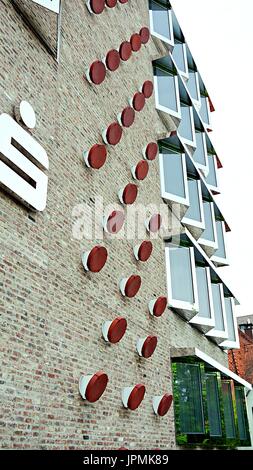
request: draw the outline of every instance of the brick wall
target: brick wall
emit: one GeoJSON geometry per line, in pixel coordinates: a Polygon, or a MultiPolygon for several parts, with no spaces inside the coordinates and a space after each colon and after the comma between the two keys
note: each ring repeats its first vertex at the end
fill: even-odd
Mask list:
{"type": "Polygon", "coordinates": [[[246,380],[250,383],[253,383],[253,339],[239,329],[240,349],[238,350],[231,350],[228,355],[229,359],[229,366],[231,370],[246,380]]]}
{"type": "MultiPolygon", "coordinates": [[[[32,134],[48,152],[50,165],[47,209],[36,215],[1,190],[0,223],[1,372],[0,389],[1,397],[0,430],[2,448],[70,449],[113,448],[125,447],[144,449],[175,447],[173,407],[165,418],[159,419],[152,413],[152,395],[171,392],[170,345],[195,345],[220,358],[222,352],[199,333],[169,311],[160,319],[151,319],[146,305],[151,298],[166,294],[163,239],[154,240],[154,251],[150,260],[141,267],[134,259],[132,250],[135,240],[119,240],[108,237],[101,242],[108,249],[109,259],[104,269],[97,275],[85,274],[81,264],[81,253],[102,241],[97,239],[78,241],[72,237],[73,208],[84,202],[94,209],[95,197],[102,196],[105,204],[118,205],[117,191],[131,180],[130,167],[141,159],[143,145],[168,133],[155,110],[154,96],[148,100],[144,110],[136,116],[135,124],[125,132],[120,145],[110,149],[106,165],[99,171],[86,170],[82,161],[82,151],[101,141],[101,129],[111,123],[144,81],[152,78],[151,60],[163,52],[152,40],[111,75],[98,87],[91,86],[83,78],[84,70],[95,60],[149,24],[147,0],[132,1],[97,16],[90,16],[82,0],[63,1],[61,62],[59,66],[17,13],[9,0],[1,0],[0,33],[5,40],[0,48],[0,112],[13,113],[13,107],[22,99],[28,100],[35,108],[38,123],[32,134]],[[79,375],[92,373],[101,369],[108,373],[109,385],[101,400],[94,405],[87,405],[78,394],[79,375]],[[101,323],[120,315],[127,318],[129,327],[124,340],[116,346],[107,346],[101,338],[101,323]],[[137,411],[130,412],[122,408],[120,395],[122,387],[142,382],[147,386],[146,399],[137,411]],[[120,277],[136,273],[142,276],[142,288],[135,299],[125,301],[119,293],[118,284],[120,277]],[[154,356],[148,360],[139,359],[135,352],[136,338],[156,333],[160,341],[154,356]]],[[[150,166],[149,178],[140,185],[138,203],[161,205],[158,160],[150,166]]],[[[36,11],[41,11],[45,22],[45,11],[36,6],[36,11]]]]}

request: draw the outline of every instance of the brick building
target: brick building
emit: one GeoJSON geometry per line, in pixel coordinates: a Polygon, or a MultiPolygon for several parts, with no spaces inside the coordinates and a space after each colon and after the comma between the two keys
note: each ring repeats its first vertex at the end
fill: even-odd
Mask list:
{"type": "Polygon", "coordinates": [[[1,43],[0,100],[0,229],[1,252],[0,264],[1,314],[1,444],[3,448],[68,449],[155,449],[174,449],[180,446],[233,447],[249,443],[244,391],[252,386],[228,369],[227,349],[239,347],[234,311],[237,299],[222,279],[222,266],[227,264],[225,236],[230,229],[215,200],[218,189],[217,171],[222,166],[211,140],[210,113],[214,108],[194,59],[169,1],[99,0],[2,0],[0,21],[1,43]]]}
{"type": "Polygon", "coordinates": [[[239,328],[239,335],[240,349],[233,350],[229,351],[229,365],[230,369],[250,383],[253,383],[253,325],[253,316],[246,317],[239,317],[237,320],[239,328]]]}

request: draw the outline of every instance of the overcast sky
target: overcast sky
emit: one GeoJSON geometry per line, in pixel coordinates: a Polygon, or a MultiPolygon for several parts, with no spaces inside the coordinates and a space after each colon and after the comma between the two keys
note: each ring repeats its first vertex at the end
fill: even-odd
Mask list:
{"type": "Polygon", "coordinates": [[[247,315],[253,313],[252,301],[253,283],[253,245],[251,241],[252,234],[253,168],[253,147],[249,139],[253,134],[253,72],[253,0],[172,0],[172,4],[191,51],[217,111],[211,115],[214,130],[210,135],[224,168],[218,171],[219,182],[221,195],[215,196],[216,201],[228,222],[232,230],[226,237],[226,242],[230,266],[220,269],[225,280],[242,305],[235,310],[238,315],[247,315]]]}

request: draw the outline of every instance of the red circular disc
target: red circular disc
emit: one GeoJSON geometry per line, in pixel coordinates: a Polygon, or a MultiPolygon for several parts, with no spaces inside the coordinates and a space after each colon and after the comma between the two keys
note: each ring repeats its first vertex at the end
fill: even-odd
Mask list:
{"type": "Polygon", "coordinates": [[[153,308],[153,312],[154,316],[158,317],[162,316],[165,311],[165,310],[167,306],[167,298],[165,297],[159,297],[156,301],[154,306],[153,308]]]}
{"type": "Polygon", "coordinates": [[[120,56],[119,52],[115,49],[109,50],[106,56],[106,64],[107,68],[111,71],[113,71],[117,70],[120,64],[120,56]]]}
{"type": "Polygon", "coordinates": [[[156,157],[158,152],[158,147],[157,143],[153,142],[152,142],[148,144],[146,148],[146,158],[151,161],[154,160],[155,160],[156,157]]]}
{"type": "Polygon", "coordinates": [[[162,220],[160,214],[154,214],[151,218],[149,224],[149,228],[150,232],[156,233],[154,232],[156,232],[160,229],[162,220]]]}
{"type": "Polygon", "coordinates": [[[153,250],[153,246],[151,242],[149,241],[143,241],[139,248],[138,255],[139,260],[143,262],[145,262],[149,259],[151,255],[153,250]]]}
{"type": "Polygon", "coordinates": [[[130,57],[132,53],[132,51],[131,44],[127,41],[121,43],[119,51],[121,59],[124,61],[127,61],[130,57]]]}
{"type": "Polygon", "coordinates": [[[105,7],[105,0],[90,0],[90,5],[91,9],[95,14],[99,14],[102,13],[105,7]]]}
{"type": "Polygon", "coordinates": [[[114,211],[108,216],[106,227],[108,232],[112,234],[116,234],[120,231],[124,224],[125,219],[125,215],[124,212],[120,211],[114,211]]]}
{"type": "Polygon", "coordinates": [[[153,87],[154,89],[152,81],[146,80],[148,81],[145,81],[142,87],[142,91],[145,97],[146,98],[150,98],[152,96],[153,92],[153,87]]]}
{"type": "Polygon", "coordinates": [[[150,33],[149,28],[145,27],[141,28],[141,29],[139,33],[141,37],[142,44],[146,44],[149,40],[150,36],[150,33]]]}
{"type": "Polygon", "coordinates": [[[91,168],[96,169],[100,169],[105,163],[107,155],[107,151],[105,145],[99,144],[94,144],[89,151],[88,156],[88,161],[91,168]]]}
{"type": "Polygon", "coordinates": [[[105,0],[106,5],[110,8],[112,8],[116,6],[117,2],[117,0],[105,0]]]}
{"type": "Polygon", "coordinates": [[[100,371],[93,375],[87,386],[85,395],[87,400],[92,403],[96,402],[102,395],[104,392],[107,386],[108,382],[108,376],[102,371],[100,371]]]}
{"type": "Polygon", "coordinates": [[[155,336],[148,336],[145,341],[142,348],[142,356],[145,358],[150,358],[153,354],[154,353],[157,346],[158,338],[155,336]]]}
{"type": "Polygon", "coordinates": [[[125,288],[125,295],[130,298],[133,298],[138,292],[141,286],[141,280],[140,276],[136,275],[133,275],[128,278],[125,288]]]}
{"type": "Polygon", "coordinates": [[[106,135],[107,140],[110,145],[117,145],[120,141],[122,137],[122,127],[116,122],[114,123],[113,123],[107,128],[106,135]]]}
{"type": "Polygon", "coordinates": [[[143,93],[139,92],[136,92],[133,98],[133,108],[137,111],[139,112],[140,111],[144,108],[145,104],[145,97],[143,93]]]}
{"type": "Polygon", "coordinates": [[[141,43],[141,38],[139,34],[137,33],[136,33],[131,36],[130,40],[132,51],[136,52],[140,50],[142,42],[141,43]]]}
{"type": "Polygon", "coordinates": [[[133,124],[135,117],[135,112],[133,108],[129,106],[124,109],[121,114],[121,118],[122,124],[123,126],[128,128],[129,127],[133,124]]]}
{"type": "Polygon", "coordinates": [[[142,401],[143,401],[146,390],[144,385],[140,384],[139,384],[135,386],[130,394],[127,405],[130,410],[134,410],[138,408],[142,401]]]}
{"type": "Polygon", "coordinates": [[[165,416],[169,410],[171,406],[173,400],[173,396],[169,394],[165,394],[160,402],[160,403],[158,407],[158,415],[161,416],[165,416]]]}
{"type": "Polygon", "coordinates": [[[106,263],[108,255],[106,248],[101,246],[95,246],[90,252],[87,261],[87,265],[90,271],[95,273],[100,272],[106,263]]]}
{"type": "Polygon", "coordinates": [[[123,201],[126,205],[130,205],[134,203],[137,197],[138,192],[138,188],[137,185],[129,183],[124,189],[122,197],[123,201]]]}
{"type": "Polygon", "coordinates": [[[108,339],[110,343],[115,344],[119,342],[123,337],[125,334],[127,327],[127,322],[125,318],[123,318],[119,317],[114,320],[111,325],[108,332],[108,339]]]}
{"type": "Polygon", "coordinates": [[[90,72],[90,78],[93,83],[97,85],[101,84],[104,80],[106,75],[106,69],[104,63],[100,61],[96,61],[91,64],[89,74],[90,72]]]}
{"type": "Polygon", "coordinates": [[[148,161],[142,160],[136,165],[135,173],[136,179],[141,181],[145,179],[147,177],[149,170],[149,166],[147,162],[148,161]]]}

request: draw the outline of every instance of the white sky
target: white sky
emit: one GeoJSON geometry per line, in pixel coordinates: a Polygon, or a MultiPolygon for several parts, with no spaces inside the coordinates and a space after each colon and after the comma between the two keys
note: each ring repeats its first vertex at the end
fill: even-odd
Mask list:
{"type": "Polygon", "coordinates": [[[172,0],[172,5],[202,77],[214,104],[216,112],[211,114],[213,130],[210,137],[221,160],[224,168],[218,171],[219,183],[221,195],[214,197],[232,230],[226,237],[226,243],[230,267],[219,268],[224,279],[237,297],[242,305],[235,310],[238,315],[245,315],[252,314],[253,268],[253,251],[251,238],[253,225],[252,219],[253,165],[253,147],[249,139],[253,134],[253,55],[252,51],[253,43],[253,0],[172,0]]]}

